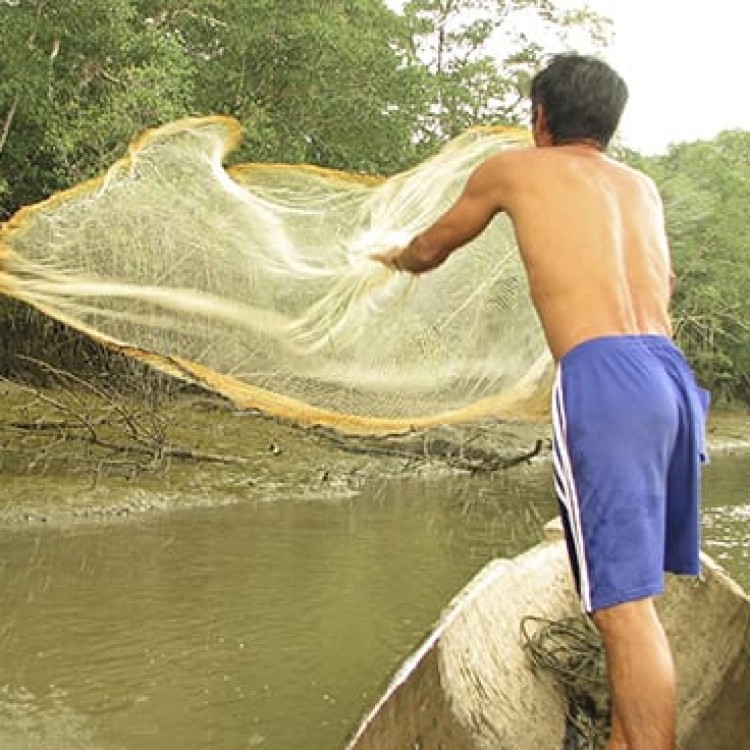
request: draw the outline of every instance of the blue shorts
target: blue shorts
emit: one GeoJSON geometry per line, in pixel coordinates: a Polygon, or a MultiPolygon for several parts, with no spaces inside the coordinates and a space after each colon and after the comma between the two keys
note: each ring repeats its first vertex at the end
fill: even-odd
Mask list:
{"type": "Polygon", "coordinates": [[[690,575],[699,574],[700,521],[699,506],[701,464],[705,461],[705,423],[710,394],[697,386],[693,372],[676,346],[667,337],[651,335],[601,337],[587,341],[571,349],[558,364],[552,401],[556,489],[575,581],[586,613],[663,593],[665,571],[690,575]]]}

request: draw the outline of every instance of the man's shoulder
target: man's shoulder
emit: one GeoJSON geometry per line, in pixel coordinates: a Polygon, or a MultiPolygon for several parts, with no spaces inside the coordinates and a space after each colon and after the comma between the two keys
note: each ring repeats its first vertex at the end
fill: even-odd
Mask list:
{"type": "Polygon", "coordinates": [[[558,168],[560,162],[572,162],[575,158],[561,148],[532,146],[520,146],[507,149],[489,158],[486,164],[492,169],[510,171],[515,170],[522,174],[529,174],[528,169],[558,168]]]}
{"type": "Polygon", "coordinates": [[[621,186],[628,183],[655,200],[659,200],[659,191],[653,179],[645,173],[603,153],[597,151],[597,158],[593,158],[591,153],[582,153],[561,147],[520,146],[504,150],[487,159],[478,170],[478,183],[484,187],[493,186],[504,191],[514,193],[531,185],[559,186],[560,182],[567,180],[572,184],[584,174],[596,175],[597,180],[608,179],[621,186]]]}
{"type": "Polygon", "coordinates": [[[481,166],[482,171],[489,177],[506,181],[511,180],[519,176],[532,176],[534,165],[541,163],[540,154],[541,150],[533,146],[519,146],[504,150],[488,158],[481,166]]]}
{"type": "Polygon", "coordinates": [[[657,185],[654,179],[646,173],[621,161],[610,159],[609,160],[613,167],[622,177],[633,185],[644,195],[655,201],[660,202],[660,193],[657,185]]]}

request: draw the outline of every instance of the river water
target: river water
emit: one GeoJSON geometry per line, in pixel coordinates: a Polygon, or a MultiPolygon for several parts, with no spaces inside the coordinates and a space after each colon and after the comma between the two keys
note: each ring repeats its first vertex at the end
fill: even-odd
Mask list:
{"type": "MultiPolygon", "coordinates": [[[[420,641],[451,597],[492,557],[513,555],[539,540],[542,524],[555,512],[548,464],[514,469],[496,477],[448,477],[371,482],[346,498],[290,496],[116,519],[105,522],[15,525],[0,531],[2,586],[0,590],[0,749],[15,750],[336,750],[398,664],[420,641]]],[[[748,590],[750,586],[750,456],[715,457],[705,474],[705,547],[748,590]]]]}

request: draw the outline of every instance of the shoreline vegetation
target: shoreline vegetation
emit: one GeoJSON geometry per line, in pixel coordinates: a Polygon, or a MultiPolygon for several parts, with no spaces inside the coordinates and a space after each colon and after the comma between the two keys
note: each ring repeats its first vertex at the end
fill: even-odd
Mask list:
{"type": "MultiPolygon", "coordinates": [[[[306,498],[336,501],[356,496],[367,482],[416,478],[431,482],[447,474],[482,475],[544,470],[550,457],[551,426],[547,419],[536,422],[495,422],[443,428],[389,438],[352,438],[316,428],[301,428],[255,413],[237,410],[224,399],[191,387],[143,385],[144,379],[128,378],[132,391],[103,377],[89,380],[38,363],[44,374],[42,385],[0,380],[0,393],[4,406],[0,422],[0,469],[6,489],[0,511],[0,526],[134,518],[149,512],[306,498]]],[[[710,456],[750,452],[750,409],[716,408],[711,411],[706,433],[710,456]]]]}

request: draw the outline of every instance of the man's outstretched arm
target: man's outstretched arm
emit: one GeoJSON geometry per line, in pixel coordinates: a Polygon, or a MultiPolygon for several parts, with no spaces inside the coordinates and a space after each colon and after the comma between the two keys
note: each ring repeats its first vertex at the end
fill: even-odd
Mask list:
{"type": "Polygon", "coordinates": [[[486,228],[495,214],[502,210],[497,199],[498,184],[496,162],[492,160],[477,168],[469,179],[463,192],[454,205],[428,229],[414,237],[406,247],[394,249],[371,257],[395,269],[420,274],[435,268],[446,260],[452,252],[472,240],[486,228]]]}

